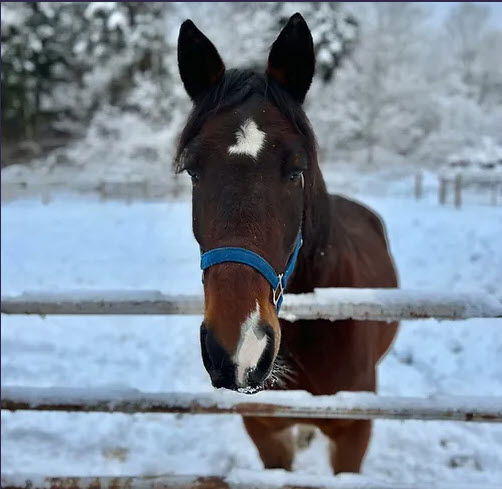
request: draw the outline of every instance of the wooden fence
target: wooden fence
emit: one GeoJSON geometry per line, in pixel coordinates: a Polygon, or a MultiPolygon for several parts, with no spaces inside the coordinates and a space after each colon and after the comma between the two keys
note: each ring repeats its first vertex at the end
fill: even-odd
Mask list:
{"type": "MultiPolygon", "coordinates": [[[[471,172],[464,171],[458,172],[448,171],[437,174],[438,184],[438,203],[444,205],[447,203],[449,190],[453,190],[453,203],[456,208],[461,208],[463,200],[463,190],[467,187],[474,185],[480,185],[486,190],[490,190],[490,203],[494,206],[498,205],[499,199],[502,195],[502,175],[500,172],[484,171],[471,172]]],[[[424,177],[422,172],[417,172],[414,177],[414,195],[416,200],[420,200],[424,194],[424,177]]]]}
{"type": "MultiPolygon", "coordinates": [[[[406,319],[417,319],[432,318],[450,320],[477,318],[502,318],[502,303],[485,294],[393,289],[326,288],[316,290],[311,294],[286,295],[280,314],[281,318],[288,320],[307,319],[326,319],[330,320],[353,319],[387,321],[406,319]]],[[[166,295],[158,291],[85,291],[80,290],[62,293],[28,292],[15,296],[1,296],[1,312],[5,314],[67,315],[200,315],[203,311],[203,300],[200,296],[166,295]]]]}
{"type": "Polygon", "coordinates": [[[285,417],[304,419],[315,418],[334,419],[404,419],[485,422],[502,422],[502,397],[446,397],[422,398],[381,396],[367,392],[342,392],[332,396],[313,396],[302,391],[288,391],[280,392],[266,391],[251,396],[235,392],[201,393],[147,393],[132,389],[112,389],[44,388],[12,386],[4,386],[1,391],[2,409],[12,411],[21,410],[54,411],[144,413],[221,414],[236,414],[248,416],[285,417]]]}
{"type": "MultiPolygon", "coordinates": [[[[35,410],[93,412],[215,414],[290,417],[301,419],[319,418],[366,419],[406,419],[496,422],[502,422],[502,397],[479,398],[471,397],[414,398],[380,396],[373,393],[345,392],[330,396],[312,396],[304,392],[262,392],[252,396],[233,392],[185,393],[146,393],[131,389],[81,389],[2,386],[2,410],[35,410]]],[[[477,294],[437,293],[391,289],[320,289],[311,294],[287,296],[280,316],[287,320],[324,318],[329,320],[352,319],[387,321],[403,319],[434,318],[441,319],[502,318],[502,304],[493,298],[477,294]]],[[[248,475],[245,481],[219,477],[189,477],[172,475],[155,477],[54,477],[24,474],[2,474],[2,488],[99,489],[145,488],[208,489],[233,488],[238,489],[261,488],[394,489],[463,489],[469,486],[438,483],[408,484],[371,482],[366,479],[313,478],[299,481],[291,473],[286,480],[267,479],[265,471],[261,480],[248,475]]],[[[199,315],[202,311],[202,298],[190,296],[169,296],[153,291],[77,292],[63,294],[27,293],[18,296],[2,297],[0,310],[4,314],[62,314],[66,315],[179,314],[199,315]]],[[[486,484],[469,487],[491,489],[486,484]]]]}
{"type": "MultiPolygon", "coordinates": [[[[475,172],[471,171],[453,172],[444,172],[438,175],[439,184],[438,189],[438,202],[443,205],[447,202],[447,198],[449,187],[453,188],[453,204],[459,209],[462,205],[462,192],[465,187],[473,185],[480,185],[490,190],[490,199],[491,205],[497,206],[498,202],[498,196],[502,188],[502,174],[499,172],[481,171],[475,172]]],[[[415,196],[419,193],[418,188],[421,188],[421,178],[417,174],[415,182],[415,196]]]]}
{"type": "Polygon", "coordinates": [[[188,179],[170,175],[168,179],[162,181],[140,180],[125,180],[121,181],[105,180],[74,181],[71,185],[66,181],[53,181],[42,183],[1,181],[1,194],[2,202],[7,202],[22,198],[38,198],[42,203],[47,204],[61,196],[67,194],[94,196],[101,201],[122,201],[128,203],[136,201],[166,201],[190,196],[191,186],[188,179]]]}
{"type": "Polygon", "coordinates": [[[373,482],[364,477],[357,476],[340,478],[330,477],[300,476],[291,473],[280,478],[273,478],[261,477],[254,472],[248,471],[240,471],[234,476],[223,477],[219,476],[189,476],[177,475],[98,477],[52,477],[28,474],[8,475],[2,475],[2,489],[159,489],[320,489],[467,489],[500,489],[500,485],[470,485],[440,482],[409,483],[373,482]]]}
{"type": "Polygon", "coordinates": [[[374,482],[362,477],[355,476],[348,478],[302,476],[301,478],[292,474],[281,477],[284,481],[257,476],[257,474],[249,471],[240,471],[234,476],[225,477],[215,476],[189,476],[177,475],[100,477],[51,477],[27,474],[9,475],[2,475],[2,489],[9,489],[165,489],[320,489],[467,489],[500,489],[500,485],[470,485],[440,482],[408,483],[374,482]]]}

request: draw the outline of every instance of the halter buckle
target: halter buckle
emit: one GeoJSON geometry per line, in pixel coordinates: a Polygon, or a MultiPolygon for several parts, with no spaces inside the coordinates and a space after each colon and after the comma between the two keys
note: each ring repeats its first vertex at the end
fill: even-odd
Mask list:
{"type": "Polygon", "coordinates": [[[273,294],[272,299],[273,303],[277,308],[277,303],[279,302],[282,297],[284,293],[283,280],[283,274],[279,274],[278,277],[279,281],[277,287],[273,290],[273,294]]]}

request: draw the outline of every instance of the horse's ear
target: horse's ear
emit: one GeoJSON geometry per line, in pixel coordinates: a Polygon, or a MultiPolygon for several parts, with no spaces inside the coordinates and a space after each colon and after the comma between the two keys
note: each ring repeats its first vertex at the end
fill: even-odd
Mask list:
{"type": "Polygon", "coordinates": [[[268,60],[267,74],[289,92],[294,99],[301,104],[304,100],[307,92],[311,84],[315,68],[315,56],[313,42],[311,34],[307,24],[301,14],[295,12],[272,45],[268,60]]]}
{"type": "Polygon", "coordinates": [[[221,80],[225,71],[225,66],[217,50],[210,40],[199,30],[191,20],[186,20],[180,27],[178,42],[178,65],[181,78],[187,92],[192,100],[196,99],[203,92],[221,80]]]}

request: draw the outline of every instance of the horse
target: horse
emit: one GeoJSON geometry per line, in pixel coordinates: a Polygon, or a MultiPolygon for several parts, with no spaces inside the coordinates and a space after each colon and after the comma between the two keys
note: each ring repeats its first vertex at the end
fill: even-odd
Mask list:
{"type": "MultiPolygon", "coordinates": [[[[181,25],[178,40],[178,66],[181,79],[193,106],[179,137],[175,160],[176,172],[188,172],[192,181],[192,228],[202,254],[204,301],[204,315],[200,330],[201,356],[213,386],[251,393],[261,389],[304,390],[316,395],[330,395],[342,391],[376,391],[376,365],[388,350],[397,332],[398,322],[303,320],[291,322],[277,318],[284,287],[292,294],[312,292],[315,288],[338,287],[386,288],[397,287],[398,281],[383,222],[375,212],[362,204],[345,197],[328,193],[317,159],[315,135],[302,106],[315,72],[315,54],[311,33],[303,17],[297,12],[289,20],[272,45],[265,73],[242,69],[227,70],[214,44],[188,19],[181,25]]],[[[370,440],[371,424],[370,420],[312,419],[308,423],[317,427],[330,439],[330,460],[334,473],[359,471],[370,440]]],[[[296,448],[292,429],[301,419],[243,416],[245,429],[256,446],[265,468],[281,468],[291,471],[296,448]]]]}

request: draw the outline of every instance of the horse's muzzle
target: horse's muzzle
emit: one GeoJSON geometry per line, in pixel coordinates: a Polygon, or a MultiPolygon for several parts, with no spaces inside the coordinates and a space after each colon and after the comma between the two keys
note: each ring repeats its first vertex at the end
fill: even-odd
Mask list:
{"type": "Polygon", "coordinates": [[[268,325],[264,325],[264,333],[268,338],[267,344],[257,364],[239,373],[239,367],[225,349],[220,344],[211,329],[206,327],[205,323],[202,323],[200,330],[201,353],[204,365],[210,377],[212,384],[215,388],[223,388],[251,393],[261,390],[264,382],[271,372],[274,358],[274,345],[272,328],[268,325]]]}

